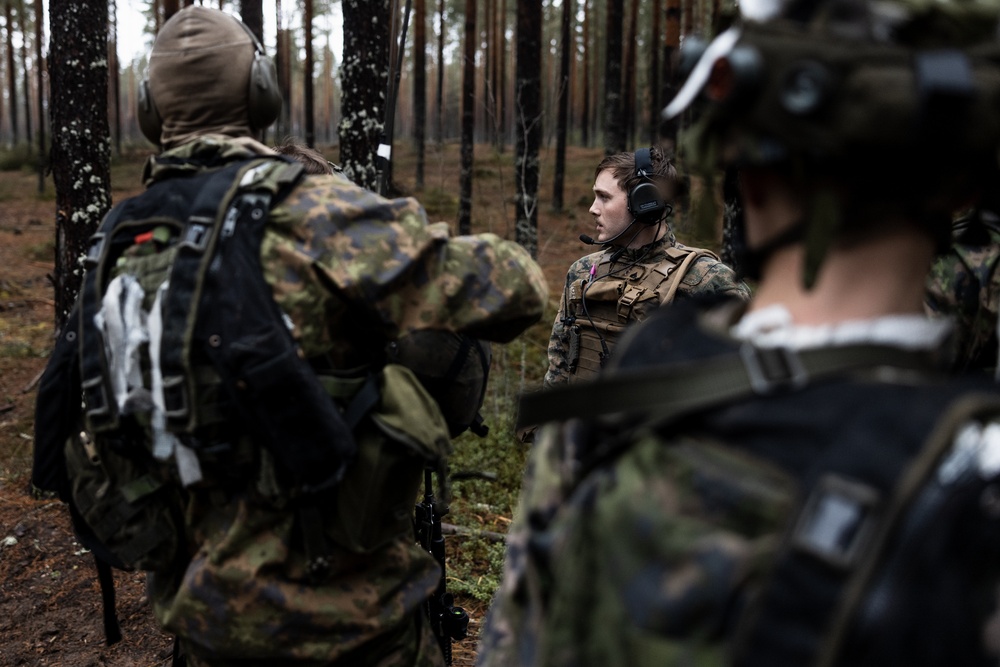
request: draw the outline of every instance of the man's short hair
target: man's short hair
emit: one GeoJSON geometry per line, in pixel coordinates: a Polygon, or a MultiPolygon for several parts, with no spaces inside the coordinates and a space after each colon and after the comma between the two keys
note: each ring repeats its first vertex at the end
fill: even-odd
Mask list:
{"type": "MultiPolygon", "coordinates": [[[[598,165],[595,171],[595,179],[605,170],[610,172],[621,189],[627,193],[642,180],[635,172],[636,168],[635,153],[626,151],[612,154],[605,157],[598,165]]],[[[677,179],[677,172],[672,160],[660,149],[656,147],[650,147],[650,157],[653,173],[649,175],[658,186],[669,186],[675,183],[677,179]]]]}

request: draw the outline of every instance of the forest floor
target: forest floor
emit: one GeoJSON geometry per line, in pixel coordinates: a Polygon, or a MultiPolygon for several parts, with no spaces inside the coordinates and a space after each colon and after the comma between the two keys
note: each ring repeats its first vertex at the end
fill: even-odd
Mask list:
{"type": "MultiPolygon", "coordinates": [[[[156,626],[146,602],[143,573],[116,572],[117,609],[124,639],[113,646],[105,646],[101,596],[92,555],[75,542],[65,507],[57,500],[36,500],[28,492],[33,443],[34,407],[39,378],[52,347],[54,309],[52,285],[55,207],[52,181],[48,179],[45,193],[37,195],[37,177],[27,172],[0,173],[0,666],[120,667],[170,665],[173,641],[156,626]]],[[[545,270],[556,301],[568,264],[589,250],[575,239],[581,233],[594,233],[587,214],[594,167],[602,155],[601,149],[570,149],[565,202],[569,213],[554,213],[547,204],[552,178],[543,180],[544,200],[539,209],[539,261],[545,270]]],[[[476,231],[493,231],[508,238],[513,238],[513,183],[489,176],[513,173],[511,154],[481,158],[478,149],[473,214],[476,231]]],[[[450,155],[428,160],[428,200],[445,195],[458,198],[458,178],[451,168],[458,164],[457,145],[446,150],[450,155]]],[[[458,599],[472,617],[470,638],[455,644],[454,665],[472,665],[475,658],[475,636],[486,609],[482,601],[458,599]]],[[[112,183],[115,202],[139,190],[140,158],[113,169],[112,183]]],[[[536,325],[548,329],[550,321],[536,325]]],[[[543,165],[552,161],[543,154],[543,165]]]]}

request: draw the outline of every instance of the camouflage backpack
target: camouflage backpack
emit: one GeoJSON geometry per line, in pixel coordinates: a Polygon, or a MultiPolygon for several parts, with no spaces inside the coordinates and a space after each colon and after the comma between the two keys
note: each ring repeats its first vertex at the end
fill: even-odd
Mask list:
{"type": "Polygon", "coordinates": [[[293,508],[301,533],[307,569],[320,577],[331,543],[356,553],[368,553],[413,530],[413,508],[425,466],[441,465],[450,448],[447,426],[433,400],[410,370],[394,363],[349,377],[318,373],[299,353],[286,318],[275,303],[260,266],[260,245],[269,210],[300,180],[302,165],[280,157],[261,157],[191,177],[164,180],[114,208],[94,237],[81,295],[43,376],[37,401],[34,486],[56,492],[69,503],[80,540],[97,555],[105,598],[105,626],[109,642],[118,638],[108,566],[168,573],[182,567],[189,556],[183,513],[188,489],[242,489],[250,485],[263,501],[293,508]]]}

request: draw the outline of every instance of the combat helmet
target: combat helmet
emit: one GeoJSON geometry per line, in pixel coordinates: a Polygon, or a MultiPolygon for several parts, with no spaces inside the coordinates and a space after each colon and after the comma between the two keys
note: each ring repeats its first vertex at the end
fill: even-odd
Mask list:
{"type": "Polygon", "coordinates": [[[709,43],[687,39],[682,60],[692,64],[684,84],[662,114],[669,120],[690,109],[697,119],[681,137],[681,153],[688,166],[707,175],[727,166],[780,165],[804,184],[814,185],[825,176],[848,186],[851,196],[839,204],[831,192],[813,190],[807,203],[808,213],[796,233],[807,242],[807,286],[833,237],[877,231],[879,219],[900,212],[924,226],[944,249],[948,244],[951,215],[997,173],[1000,130],[1000,0],[746,0],[737,19],[709,43]]]}
{"type": "Polygon", "coordinates": [[[150,56],[148,76],[140,84],[137,97],[137,116],[142,133],[155,144],[170,148],[196,135],[214,133],[237,137],[248,136],[266,128],[276,120],[282,104],[275,66],[256,37],[244,23],[220,10],[194,5],[179,10],[161,28],[154,42],[150,56]]]}

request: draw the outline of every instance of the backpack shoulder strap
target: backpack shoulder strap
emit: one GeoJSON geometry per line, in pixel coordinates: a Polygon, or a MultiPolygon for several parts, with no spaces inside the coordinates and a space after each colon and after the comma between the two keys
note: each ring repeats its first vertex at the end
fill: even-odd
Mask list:
{"type": "Polygon", "coordinates": [[[845,373],[879,367],[891,367],[926,370],[932,366],[930,354],[879,345],[860,345],[797,351],[785,348],[762,348],[745,341],[731,354],[656,367],[622,370],[602,377],[592,383],[571,384],[524,395],[520,402],[517,427],[569,419],[627,414],[634,418],[637,413],[645,414],[644,421],[663,422],[704,409],[754,395],[765,395],[786,387],[797,387],[845,373]]]}
{"type": "Polygon", "coordinates": [[[661,305],[672,302],[681,283],[692,264],[701,257],[710,257],[718,261],[718,255],[706,249],[688,247],[680,248],[673,246],[667,249],[668,256],[675,260],[680,262],[676,269],[671,272],[667,280],[668,286],[661,299],[661,305]]]}

